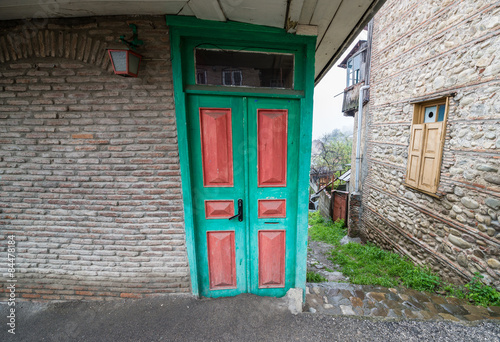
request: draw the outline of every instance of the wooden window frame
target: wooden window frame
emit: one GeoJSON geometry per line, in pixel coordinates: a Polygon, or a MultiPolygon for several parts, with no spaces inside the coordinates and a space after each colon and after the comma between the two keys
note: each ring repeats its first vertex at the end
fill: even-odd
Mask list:
{"type": "MultiPolygon", "coordinates": [[[[448,102],[449,97],[446,97],[429,101],[413,103],[414,108],[414,112],[412,124],[424,124],[425,114],[425,108],[434,106],[445,105],[445,113],[444,118],[442,122],[444,122],[447,120],[448,108],[448,102]]],[[[438,118],[438,113],[436,113],[436,123],[438,118]]]]}
{"type": "Polygon", "coordinates": [[[347,73],[346,88],[357,84],[363,80],[364,76],[364,69],[366,61],[366,48],[365,50],[360,51],[351,57],[347,62],[346,70],[347,68],[347,73]],[[356,59],[359,59],[359,68],[355,70],[355,63],[356,59]]]}
{"type": "Polygon", "coordinates": [[[406,173],[404,185],[419,191],[435,197],[440,197],[436,194],[439,186],[442,159],[449,108],[449,97],[442,97],[442,98],[414,103],[414,111],[412,123],[410,130],[411,134],[410,138],[406,173]],[[424,123],[425,111],[426,107],[445,105],[445,111],[443,121],[437,121],[439,115],[437,109],[435,122],[424,123]],[[430,163],[430,171],[428,170],[429,166],[428,160],[430,163]]]}

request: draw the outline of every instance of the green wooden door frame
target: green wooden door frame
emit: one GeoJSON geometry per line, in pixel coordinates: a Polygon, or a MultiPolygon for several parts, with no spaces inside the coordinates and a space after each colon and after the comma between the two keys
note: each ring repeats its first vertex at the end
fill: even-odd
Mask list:
{"type": "Polygon", "coordinates": [[[187,94],[208,94],[259,97],[295,98],[300,100],[298,189],[295,282],[294,287],[302,287],[305,296],[307,245],[308,209],[308,193],[311,150],[314,78],[314,62],[316,37],[288,34],[285,30],[256,25],[230,22],[217,22],[201,20],[191,17],[167,16],[166,20],[169,27],[177,130],[183,198],[186,245],[191,277],[192,295],[200,296],[196,253],[193,214],[193,204],[190,175],[191,169],[189,154],[186,111],[187,107],[187,94]],[[235,47],[258,51],[267,51],[295,53],[295,71],[296,77],[293,90],[282,90],[259,88],[209,86],[201,86],[194,84],[194,74],[184,77],[189,69],[194,67],[194,54],[189,50],[201,43],[235,47]]]}

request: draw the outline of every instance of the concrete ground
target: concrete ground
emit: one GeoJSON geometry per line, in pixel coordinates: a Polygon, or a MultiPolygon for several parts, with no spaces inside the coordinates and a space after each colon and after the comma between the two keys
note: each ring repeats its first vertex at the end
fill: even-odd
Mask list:
{"type": "Polygon", "coordinates": [[[118,300],[106,302],[73,302],[46,304],[18,302],[16,306],[16,335],[8,334],[7,317],[9,307],[5,304],[0,304],[0,341],[118,341],[122,342],[131,341],[242,341],[396,341],[485,341],[489,342],[500,341],[500,324],[493,322],[459,323],[444,321],[392,320],[388,319],[358,318],[305,313],[293,315],[289,312],[283,299],[259,297],[247,294],[229,298],[199,300],[185,296],[167,296],[136,300],[118,300]]]}

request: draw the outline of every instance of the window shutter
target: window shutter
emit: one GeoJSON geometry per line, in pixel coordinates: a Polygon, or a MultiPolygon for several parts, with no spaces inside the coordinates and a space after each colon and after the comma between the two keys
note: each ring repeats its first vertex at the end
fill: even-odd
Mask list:
{"type": "Polygon", "coordinates": [[[438,122],[436,123],[431,123],[425,124],[421,163],[419,182],[419,188],[427,192],[435,193],[437,190],[440,172],[441,157],[442,149],[442,142],[443,122],[438,122]]]}
{"type": "Polygon", "coordinates": [[[424,132],[425,124],[412,124],[409,152],[406,179],[406,183],[411,186],[417,187],[418,186],[420,170],[422,155],[422,149],[424,137],[424,132]]]}

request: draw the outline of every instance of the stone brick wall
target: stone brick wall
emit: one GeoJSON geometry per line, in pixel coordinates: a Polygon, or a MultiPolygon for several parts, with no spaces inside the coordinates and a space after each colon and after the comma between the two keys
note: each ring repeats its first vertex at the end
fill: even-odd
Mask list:
{"type": "MultiPolygon", "coordinates": [[[[191,291],[185,244],[182,202],[168,31],[163,17],[99,17],[79,19],[0,22],[0,261],[0,274],[6,276],[6,236],[14,234],[17,248],[16,271],[18,293],[21,299],[47,300],[96,299],[119,297],[137,297],[167,293],[191,291]],[[106,48],[123,46],[115,41],[121,35],[132,35],[128,23],[135,23],[145,44],[138,52],[144,55],[138,79],[113,75],[106,48]]],[[[0,291],[5,291],[5,282],[0,282],[0,291]]]]}
{"type": "MultiPolygon", "coordinates": [[[[367,171],[366,163],[362,163],[367,160],[366,152],[367,148],[366,144],[367,130],[367,124],[369,113],[369,102],[364,104],[363,109],[363,113],[361,125],[360,154],[360,168],[359,175],[360,179],[358,192],[362,192],[364,184],[363,180],[366,177],[367,171]]],[[[349,192],[354,193],[356,189],[356,148],[358,143],[357,139],[358,123],[358,119],[359,111],[355,112],[353,127],[353,146],[351,156],[351,172],[349,186],[349,192]]]]}
{"type": "Polygon", "coordinates": [[[359,111],[355,112],[354,123],[353,146],[351,156],[351,170],[349,186],[348,217],[347,223],[348,231],[348,235],[353,238],[360,236],[361,225],[360,222],[362,210],[361,201],[361,195],[363,190],[364,182],[368,174],[368,165],[367,161],[368,157],[367,152],[367,146],[366,142],[367,138],[367,123],[369,120],[369,102],[364,105],[361,125],[360,156],[359,166],[360,164],[359,177],[358,192],[356,192],[356,170],[357,166],[356,159],[356,152],[358,141],[357,137],[358,125],[358,119],[359,111]]]}
{"type": "Polygon", "coordinates": [[[482,274],[486,282],[500,288],[500,225],[498,219],[500,204],[500,9],[498,4],[487,0],[412,0],[404,1],[388,0],[375,19],[371,76],[371,92],[367,142],[367,166],[369,170],[363,189],[362,233],[369,239],[389,249],[393,249],[421,264],[428,265],[447,279],[459,282],[468,281],[476,271],[482,274]],[[404,186],[413,108],[409,101],[446,94],[454,91],[457,95],[451,98],[439,188],[436,198],[404,186]]]}
{"type": "Polygon", "coordinates": [[[348,214],[348,218],[347,222],[348,230],[348,236],[354,238],[360,236],[361,223],[360,222],[362,211],[361,194],[355,194],[351,192],[349,194],[348,207],[349,205],[348,214]]]}

